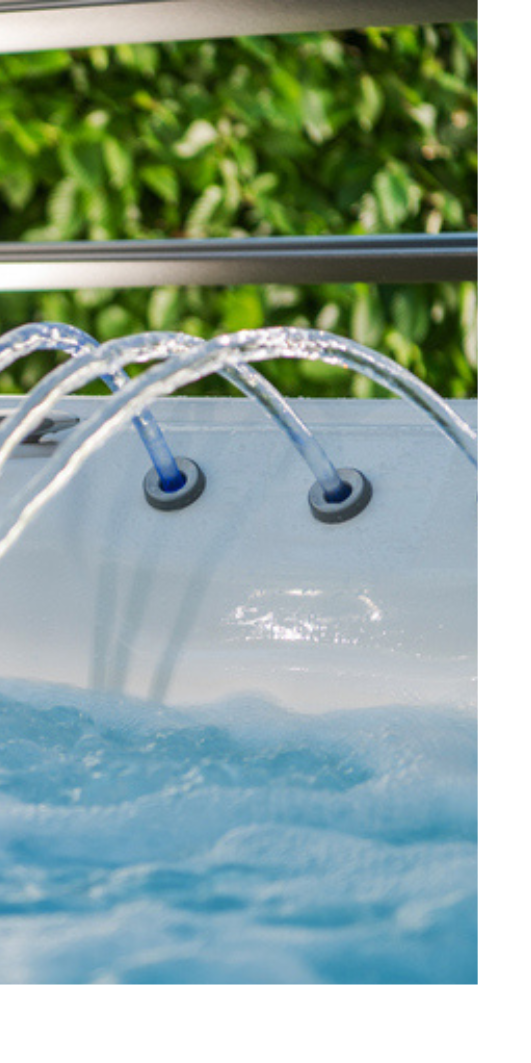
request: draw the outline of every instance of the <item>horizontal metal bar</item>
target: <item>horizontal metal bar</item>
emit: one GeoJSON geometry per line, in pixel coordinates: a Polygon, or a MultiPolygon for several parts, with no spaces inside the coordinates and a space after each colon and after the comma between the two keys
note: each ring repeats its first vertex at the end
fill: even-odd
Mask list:
{"type": "Polygon", "coordinates": [[[306,284],[360,281],[386,283],[476,279],[477,273],[477,235],[465,233],[428,236],[423,234],[359,237],[248,238],[244,239],[82,242],[37,244],[0,244],[0,291],[39,290],[109,287],[122,288],[165,285],[222,285],[257,283],[293,283],[306,284]]]}
{"type": "Polygon", "coordinates": [[[409,283],[472,280],[477,277],[477,235],[472,232],[432,236],[422,234],[402,235],[247,238],[243,239],[175,240],[42,243],[0,243],[0,291],[72,290],[79,288],[123,288],[180,285],[217,286],[272,283],[287,284],[317,284],[331,282],[409,283]]]}
{"type": "Polygon", "coordinates": [[[441,22],[477,18],[477,0],[149,0],[89,0],[0,0],[0,52],[24,52],[107,44],[177,40],[222,38],[238,35],[278,34],[305,31],[350,29],[356,27],[441,22]]]}

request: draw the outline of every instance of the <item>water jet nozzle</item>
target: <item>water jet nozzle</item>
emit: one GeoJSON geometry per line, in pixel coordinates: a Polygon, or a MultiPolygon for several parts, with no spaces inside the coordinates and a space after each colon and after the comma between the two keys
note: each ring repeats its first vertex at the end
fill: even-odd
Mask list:
{"type": "Polygon", "coordinates": [[[206,487],[206,478],[200,467],[191,459],[184,457],[177,457],[176,462],[184,478],[184,485],[179,487],[175,490],[169,491],[163,489],[160,482],[159,475],[155,467],[151,467],[144,477],[143,486],[146,499],[150,505],[158,509],[165,510],[183,509],[190,505],[200,497],[206,487]]]}
{"type": "Polygon", "coordinates": [[[320,483],[316,481],[310,490],[308,497],[310,508],[314,517],[321,522],[332,524],[344,522],[353,518],[364,510],[372,497],[372,487],[369,480],[358,470],[350,468],[342,468],[337,471],[346,489],[338,499],[331,499],[327,497],[320,483]]]}

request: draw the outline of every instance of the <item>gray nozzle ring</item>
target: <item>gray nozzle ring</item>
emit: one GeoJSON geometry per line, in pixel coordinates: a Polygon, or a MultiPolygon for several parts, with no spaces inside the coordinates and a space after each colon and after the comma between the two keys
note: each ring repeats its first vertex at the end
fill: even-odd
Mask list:
{"type": "Polygon", "coordinates": [[[157,471],[153,466],[149,469],[144,478],[143,484],[145,496],[149,504],[157,509],[168,510],[182,509],[193,503],[203,492],[206,485],[206,478],[200,467],[191,459],[184,457],[177,457],[176,462],[186,481],[184,485],[175,491],[169,492],[162,490],[157,471]]]}
{"type": "Polygon", "coordinates": [[[320,484],[316,481],[311,488],[308,497],[309,503],[313,516],[321,522],[333,524],[347,521],[363,511],[368,504],[372,496],[372,487],[368,479],[358,470],[350,468],[338,469],[339,477],[352,489],[347,498],[340,502],[328,501],[320,484]]]}

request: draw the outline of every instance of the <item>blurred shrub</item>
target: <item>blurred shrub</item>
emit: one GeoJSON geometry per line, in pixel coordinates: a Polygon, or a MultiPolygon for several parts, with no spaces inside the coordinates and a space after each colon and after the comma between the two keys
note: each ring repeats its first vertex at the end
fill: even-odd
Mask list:
{"type": "MultiPolygon", "coordinates": [[[[476,227],[476,23],[458,25],[222,41],[130,46],[0,57],[0,240],[58,240],[443,231],[476,227]]],[[[0,332],[30,320],[54,319],[78,324],[101,340],[145,329],[179,328],[205,337],[238,327],[285,324],[321,327],[353,337],[394,357],[448,396],[472,396],[476,386],[476,285],[373,286],[332,284],[315,287],[172,288],[0,295],[0,332]]],[[[267,372],[287,394],[364,395],[379,393],[369,382],[320,365],[276,363],[267,372]]],[[[52,356],[38,355],[0,377],[0,391],[27,390],[53,362],[52,356]]],[[[227,385],[213,379],[189,389],[197,393],[227,393],[227,385]]]]}

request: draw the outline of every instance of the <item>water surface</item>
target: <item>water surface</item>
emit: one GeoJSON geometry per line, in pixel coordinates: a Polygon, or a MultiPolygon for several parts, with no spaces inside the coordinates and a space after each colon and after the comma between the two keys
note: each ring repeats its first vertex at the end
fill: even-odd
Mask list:
{"type": "Polygon", "coordinates": [[[450,709],[376,709],[303,717],[253,699],[179,711],[62,692],[15,692],[0,692],[0,982],[17,983],[473,983],[476,979],[476,724],[473,716],[450,709]]]}

